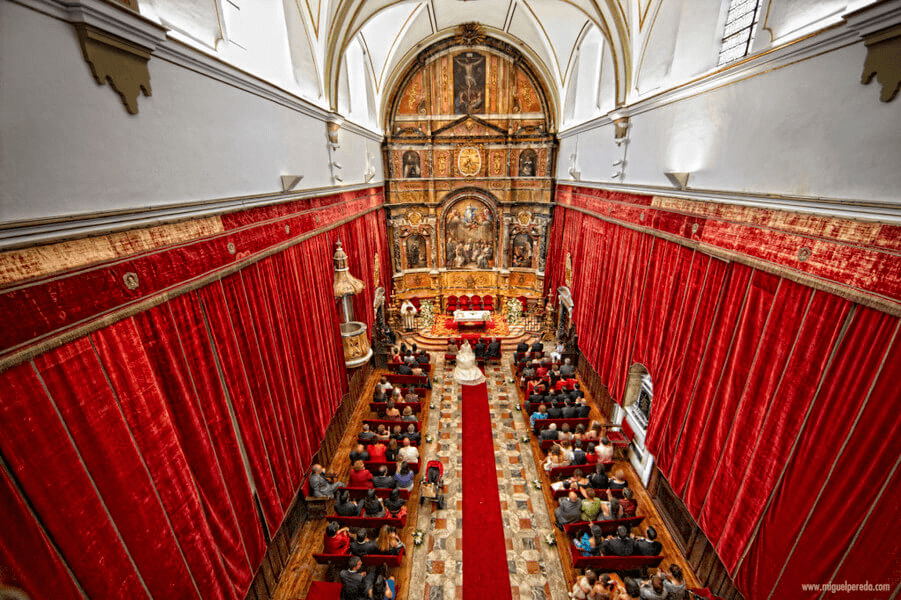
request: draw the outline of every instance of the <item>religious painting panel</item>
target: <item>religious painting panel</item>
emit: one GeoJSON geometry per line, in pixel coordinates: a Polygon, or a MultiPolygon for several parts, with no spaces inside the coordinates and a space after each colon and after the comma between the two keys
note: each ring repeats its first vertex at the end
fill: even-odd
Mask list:
{"type": "Polygon", "coordinates": [[[497,220],[491,209],[483,202],[475,198],[465,198],[453,204],[447,212],[445,219],[445,264],[448,269],[492,269],[496,263],[497,220]]]}
{"type": "Polygon", "coordinates": [[[519,164],[518,175],[521,177],[533,177],[537,175],[538,161],[537,153],[532,149],[526,149],[521,152],[519,156],[519,164]]]}
{"type": "Polygon", "coordinates": [[[479,148],[472,146],[462,146],[457,152],[457,156],[456,165],[459,175],[466,177],[471,177],[481,175],[483,165],[482,154],[479,148]]]}
{"type": "Polygon", "coordinates": [[[484,114],[485,103],[486,73],[486,58],[484,54],[473,52],[463,52],[453,57],[453,91],[454,114],[484,114]]]}
{"type": "Polygon", "coordinates": [[[425,114],[429,112],[426,100],[424,71],[420,71],[413,76],[407,85],[401,97],[401,100],[397,108],[397,115],[410,115],[425,114]]]}
{"type": "Polygon", "coordinates": [[[530,268],[533,264],[534,250],[532,237],[525,233],[520,233],[512,237],[511,245],[512,249],[511,263],[513,267],[530,268]]]}
{"type": "Polygon", "coordinates": [[[417,178],[421,177],[420,156],[418,152],[409,149],[408,151],[404,152],[402,161],[403,163],[402,172],[403,178],[417,178]]]}

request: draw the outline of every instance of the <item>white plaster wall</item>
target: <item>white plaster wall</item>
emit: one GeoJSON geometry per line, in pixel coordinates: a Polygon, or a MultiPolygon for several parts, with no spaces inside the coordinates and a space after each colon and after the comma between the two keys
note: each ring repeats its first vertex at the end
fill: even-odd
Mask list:
{"type": "MultiPolygon", "coordinates": [[[[866,52],[862,42],[706,92],[690,95],[685,99],[652,107],[632,115],[624,184],[671,187],[663,172],[668,171],[691,171],[690,189],[764,194],[795,195],[898,203],[901,186],[901,102],[881,103],[877,82],[864,87],[859,80],[866,52]]],[[[613,144],[613,126],[607,125],[579,134],[579,140],[564,137],[559,155],[558,177],[568,178],[569,156],[577,142],[582,181],[612,182],[610,163],[623,152],[613,144]]]]}
{"type": "MultiPolygon", "coordinates": [[[[153,96],[139,98],[139,115],[129,115],[108,85],[96,85],[81,54],[73,27],[11,2],[0,2],[0,222],[63,215],[149,207],[238,196],[281,192],[280,174],[305,175],[297,189],[331,186],[324,122],[316,118],[153,56],[149,64],[153,96]]],[[[344,130],[336,159],[342,164],[344,184],[363,183],[367,147],[375,158],[376,174],[373,185],[383,178],[378,144],[344,130]]]]}

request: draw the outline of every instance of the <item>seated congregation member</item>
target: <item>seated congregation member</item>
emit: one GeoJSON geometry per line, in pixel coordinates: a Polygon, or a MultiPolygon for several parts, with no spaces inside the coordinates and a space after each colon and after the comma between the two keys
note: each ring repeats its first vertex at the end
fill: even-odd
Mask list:
{"type": "Polygon", "coordinates": [[[558,440],[570,442],[573,438],[569,424],[565,423],[560,427],[558,434],[558,440]]]}
{"type": "Polygon", "coordinates": [[[406,432],[402,434],[401,439],[408,439],[412,443],[416,443],[420,442],[421,438],[421,434],[416,429],[416,425],[412,423],[408,425],[406,432]]]}
{"type": "Polygon", "coordinates": [[[377,388],[379,389],[387,395],[388,395],[392,392],[394,387],[392,383],[388,381],[387,376],[382,376],[378,384],[377,383],[377,388]]]}
{"type": "Polygon", "coordinates": [[[625,594],[622,600],[634,600],[640,598],[640,585],[636,580],[630,577],[626,577],[623,579],[625,594]]]}
{"type": "Polygon", "coordinates": [[[413,386],[410,386],[407,390],[406,396],[404,397],[404,401],[409,404],[416,403],[420,401],[420,399],[413,386]]]}
{"type": "Polygon", "coordinates": [[[601,527],[597,524],[593,524],[590,529],[590,531],[584,534],[580,542],[579,547],[582,551],[583,555],[598,556],[601,554],[601,549],[602,545],[605,540],[601,527]]]}
{"type": "Polygon", "coordinates": [[[349,457],[352,464],[358,461],[366,461],[370,460],[370,454],[365,448],[363,444],[357,444],[354,449],[350,453],[349,457]]]}
{"type": "Polygon", "coordinates": [[[609,482],[605,467],[602,463],[598,463],[595,468],[595,472],[589,476],[590,485],[595,489],[604,489],[608,488],[609,482]]]}
{"type": "Polygon", "coordinates": [[[547,411],[547,406],[542,404],[539,407],[538,411],[529,416],[530,422],[530,426],[533,430],[535,427],[535,421],[548,418],[547,411]]]}
{"type": "Polygon", "coordinates": [[[407,462],[403,460],[394,475],[396,482],[396,487],[401,489],[412,490],[415,473],[410,468],[407,462]]]}
{"type": "Polygon", "coordinates": [[[590,414],[591,408],[587,403],[586,398],[579,398],[577,402],[577,410],[578,408],[577,418],[588,418],[590,414]]]}
{"type": "Polygon", "coordinates": [[[398,364],[402,362],[401,354],[398,348],[394,347],[391,352],[391,363],[398,364]]]}
{"type": "Polygon", "coordinates": [[[625,597],[625,592],[609,574],[603,574],[598,580],[592,591],[591,600],[623,600],[625,597]]]}
{"type": "Polygon", "coordinates": [[[417,422],[418,420],[416,416],[414,415],[413,410],[410,406],[404,408],[402,415],[401,420],[405,422],[417,422]]]}
{"type": "Polygon", "coordinates": [[[572,465],[573,455],[573,451],[571,443],[569,440],[561,440],[560,445],[563,455],[564,462],[567,466],[572,465]]]}
{"type": "Polygon", "coordinates": [[[571,597],[576,600],[589,600],[589,596],[597,580],[597,574],[591,569],[586,569],[585,574],[580,577],[578,577],[571,593],[571,597]]]}
{"type": "Polygon", "coordinates": [[[350,542],[349,530],[347,527],[341,528],[338,522],[329,522],[326,529],[324,539],[323,553],[328,554],[348,554],[350,542]]]}
{"type": "Polygon", "coordinates": [[[413,368],[411,373],[415,376],[425,377],[425,382],[422,386],[426,389],[431,389],[432,387],[431,381],[427,372],[420,365],[413,368]]]}
{"type": "Polygon", "coordinates": [[[375,488],[386,489],[392,489],[396,488],[396,481],[392,475],[388,473],[388,467],[383,465],[379,467],[378,474],[373,477],[372,483],[375,488]]]}
{"type": "Polygon", "coordinates": [[[500,358],[501,354],[501,344],[499,340],[495,337],[488,345],[486,349],[486,358],[500,358]]]}
{"type": "Polygon", "coordinates": [[[417,462],[419,459],[419,449],[411,445],[411,440],[407,437],[403,441],[403,445],[398,452],[398,459],[407,462],[417,462]]]}
{"type": "Polygon", "coordinates": [[[390,495],[383,503],[386,510],[392,517],[399,518],[406,515],[406,501],[400,495],[400,491],[395,486],[390,495]]]}
{"type": "Polygon", "coordinates": [[[389,525],[383,525],[380,530],[376,541],[377,549],[377,554],[388,555],[398,555],[405,546],[398,536],[395,528],[389,525]]]}
{"type": "Polygon", "coordinates": [[[458,350],[457,346],[454,340],[449,338],[447,341],[447,345],[445,353],[448,355],[452,355],[455,356],[458,350]]]}
{"type": "Polygon", "coordinates": [[[607,492],[607,501],[602,506],[601,513],[598,514],[598,520],[617,520],[622,518],[622,509],[618,499],[612,496],[612,491],[608,489],[607,492]]]}
{"type": "Polygon", "coordinates": [[[395,596],[396,585],[394,578],[388,576],[387,566],[383,563],[383,565],[368,573],[364,581],[364,595],[361,600],[393,600],[395,596]]]}
{"type": "Polygon", "coordinates": [[[555,348],[550,354],[550,358],[555,362],[559,362],[562,358],[562,355],[565,349],[565,347],[562,341],[557,341],[555,348]]]}
{"type": "Polygon", "coordinates": [[[310,497],[334,497],[336,491],[340,488],[345,487],[345,484],[336,480],[338,476],[326,472],[320,464],[314,464],[312,467],[312,473],[309,478],[310,497]]]}
{"type": "Polygon", "coordinates": [[[358,503],[350,499],[349,493],[343,490],[338,493],[334,508],[336,515],[348,517],[355,517],[360,516],[362,508],[358,503]]]}
{"type": "Polygon", "coordinates": [[[556,424],[552,423],[546,429],[542,430],[539,434],[539,438],[541,441],[550,440],[558,440],[559,436],[556,424]]]}
{"type": "Polygon", "coordinates": [[[351,487],[373,488],[372,478],[373,479],[372,473],[366,469],[362,460],[358,460],[353,463],[349,479],[351,487]]]}
{"type": "Polygon", "coordinates": [[[592,466],[598,462],[596,452],[596,444],[593,442],[588,442],[586,449],[586,464],[592,466]]]}
{"type": "Polygon", "coordinates": [[[399,449],[398,443],[396,439],[391,439],[388,443],[387,448],[385,454],[385,460],[388,462],[396,462],[399,449]]]}
{"type": "Polygon", "coordinates": [[[414,375],[413,370],[409,363],[405,362],[398,367],[397,373],[400,375],[414,375]]]}
{"type": "Polygon", "coordinates": [[[549,473],[554,467],[566,466],[569,464],[566,460],[561,446],[555,444],[549,451],[543,467],[549,473]]]}
{"type": "Polygon", "coordinates": [[[342,585],[340,600],[362,600],[365,596],[365,592],[364,579],[366,574],[362,567],[362,561],[358,554],[350,557],[347,569],[341,570],[339,574],[339,579],[342,585]]]}
{"type": "Polygon", "coordinates": [[[580,469],[576,469],[571,478],[565,479],[551,484],[552,490],[568,489],[576,492],[579,496],[584,496],[583,491],[585,489],[591,487],[588,480],[580,469]]]}
{"type": "Polygon", "coordinates": [[[374,554],[377,549],[375,542],[369,539],[365,529],[359,529],[355,537],[352,538],[349,549],[351,554],[358,557],[374,554]]]}
{"type": "Polygon", "coordinates": [[[686,584],[682,570],[677,564],[671,564],[669,568],[669,572],[662,572],[663,579],[663,585],[667,599],[681,599],[685,596],[686,584]]]}
{"type": "Polygon", "coordinates": [[[634,553],[635,547],[635,539],[631,534],[625,525],[619,525],[616,536],[611,536],[604,540],[601,548],[604,555],[613,556],[630,556],[634,553]]]}
{"type": "Polygon", "coordinates": [[[617,469],[614,473],[614,477],[609,481],[608,486],[611,489],[623,489],[628,487],[628,483],[625,479],[625,474],[621,469],[617,469]]]}
{"type": "Polygon", "coordinates": [[[385,517],[385,508],[373,489],[368,491],[367,495],[363,501],[362,506],[363,515],[372,518],[380,518],[385,517]]]}
{"type": "Polygon", "coordinates": [[[581,507],[582,501],[575,491],[571,488],[567,497],[561,499],[558,506],[555,510],[555,522],[558,528],[562,530],[564,525],[576,522],[580,520],[581,512],[581,507]]]}
{"type": "Polygon", "coordinates": [[[611,441],[605,436],[603,436],[600,441],[600,445],[596,449],[597,458],[599,462],[608,462],[613,460],[614,449],[611,441]]]}
{"type": "Polygon", "coordinates": [[[388,397],[386,394],[384,389],[379,386],[376,386],[373,396],[372,401],[380,403],[386,402],[388,397]]]}
{"type": "Polygon", "coordinates": [[[529,345],[524,341],[522,341],[517,344],[516,349],[516,353],[521,354],[527,353],[529,350],[529,345]]]}
{"type": "Polygon", "coordinates": [[[384,420],[394,421],[401,419],[401,415],[399,409],[397,409],[395,405],[396,401],[395,398],[393,398],[387,402],[387,406],[385,411],[384,420]]]}
{"type": "Polygon", "coordinates": [[[592,422],[590,429],[586,431],[585,438],[589,440],[598,441],[603,437],[603,429],[602,425],[598,422],[592,422]]]}
{"type": "Polygon", "coordinates": [[[391,434],[391,439],[395,440],[400,441],[404,438],[404,433],[401,425],[396,425],[392,427],[391,434]]]}
{"type": "Polygon", "coordinates": [[[588,461],[587,460],[587,454],[584,449],[581,441],[578,441],[573,444],[573,458],[571,464],[576,465],[586,465],[588,461]]]}
{"type": "Polygon", "coordinates": [[[547,411],[548,417],[550,419],[559,419],[563,418],[562,408],[556,405],[550,397],[548,400],[549,407],[547,411]]]}
{"type": "Polygon", "coordinates": [[[668,596],[663,584],[663,580],[660,574],[654,574],[641,588],[641,594],[640,598],[644,600],[666,600],[668,596]]]}
{"type": "Polygon", "coordinates": [[[477,359],[484,358],[485,356],[486,346],[482,338],[479,339],[473,349],[474,354],[477,359]]]}
{"type": "Polygon", "coordinates": [[[537,340],[531,345],[530,352],[535,353],[539,353],[543,351],[544,347],[543,343],[539,340],[537,340]]]}
{"type": "Polygon", "coordinates": [[[619,500],[623,513],[623,518],[628,517],[635,517],[637,510],[637,502],[634,498],[634,494],[630,488],[624,488],[622,491],[623,497],[619,500]]]}
{"type": "Polygon", "coordinates": [[[377,439],[377,434],[371,431],[370,425],[363,423],[361,434],[358,434],[358,439],[366,441],[371,441],[377,439]]]}
{"type": "Polygon", "coordinates": [[[570,378],[574,377],[575,373],[575,369],[570,358],[566,358],[560,368],[560,372],[562,376],[566,378],[570,378]]]}
{"type": "Polygon", "coordinates": [[[430,362],[430,358],[426,350],[422,349],[416,357],[416,362],[420,365],[428,365],[430,362]]]}
{"type": "Polygon", "coordinates": [[[547,378],[549,371],[549,369],[547,365],[544,361],[541,361],[535,371],[536,376],[540,378],[547,378]]]}
{"type": "Polygon", "coordinates": [[[635,539],[635,555],[652,556],[659,556],[662,551],[662,546],[661,542],[657,540],[657,532],[653,527],[649,526],[646,530],[645,537],[640,537],[635,539]]]}
{"type": "Polygon", "coordinates": [[[601,511],[603,506],[602,500],[596,496],[594,488],[588,488],[584,490],[585,497],[582,501],[581,507],[580,520],[587,521],[592,521],[596,520],[598,515],[601,511]]]}
{"type": "Polygon", "coordinates": [[[523,369],[520,382],[524,384],[531,379],[536,378],[536,371],[539,361],[535,360],[530,363],[523,369]]]}
{"type": "Polygon", "coordinates": [[[387,446],[382,442],[378,440],[375,444],[371,444],[368,449],[369,456],[369,460],[373,461],[382,462],[386,461],[387,446]]]}
{"type": "Polygon", "coordinates": [[[405,354],[403,358],[403,362],[411,367],[415,365],[416,361],[415,350],[413,351],[408,350],[405,354]]]}
{"type": "Polygon", "coordinates": [[[562,410],[563,418],[568,419],[573,419],[578,417],[579,410],[575,403],[572,399],[567,399],[566,403],[562,410]]]}

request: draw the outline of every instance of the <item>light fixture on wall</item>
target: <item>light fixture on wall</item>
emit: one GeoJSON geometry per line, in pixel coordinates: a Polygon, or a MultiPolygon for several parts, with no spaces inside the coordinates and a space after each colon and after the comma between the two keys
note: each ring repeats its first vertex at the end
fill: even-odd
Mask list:
{"type": "Polygon", "coordinates": [[[687,188],[690,174],[689,172],[665,172],[664,174],[674,187],[680,190],[684,190],[687,188]]]}

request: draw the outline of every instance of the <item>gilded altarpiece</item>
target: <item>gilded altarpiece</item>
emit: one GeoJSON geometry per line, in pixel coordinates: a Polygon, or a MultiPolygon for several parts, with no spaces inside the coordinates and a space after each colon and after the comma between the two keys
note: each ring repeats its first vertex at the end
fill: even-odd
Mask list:
{"type": "Polygon", "coordinates": [[[556,148],[555,117],[541,82],[525,57],[504,42],[481,36],[448,38],[422,51],[401,76],[393,92],[386,121],[385,163],[388,167],[387,198],[397,297],[432,297],[442,301],[449,294],[494,294],[499,302],[510,296],[539,297],[542,292],[548,231],[552,210],[553,180],[556,148]]]}

